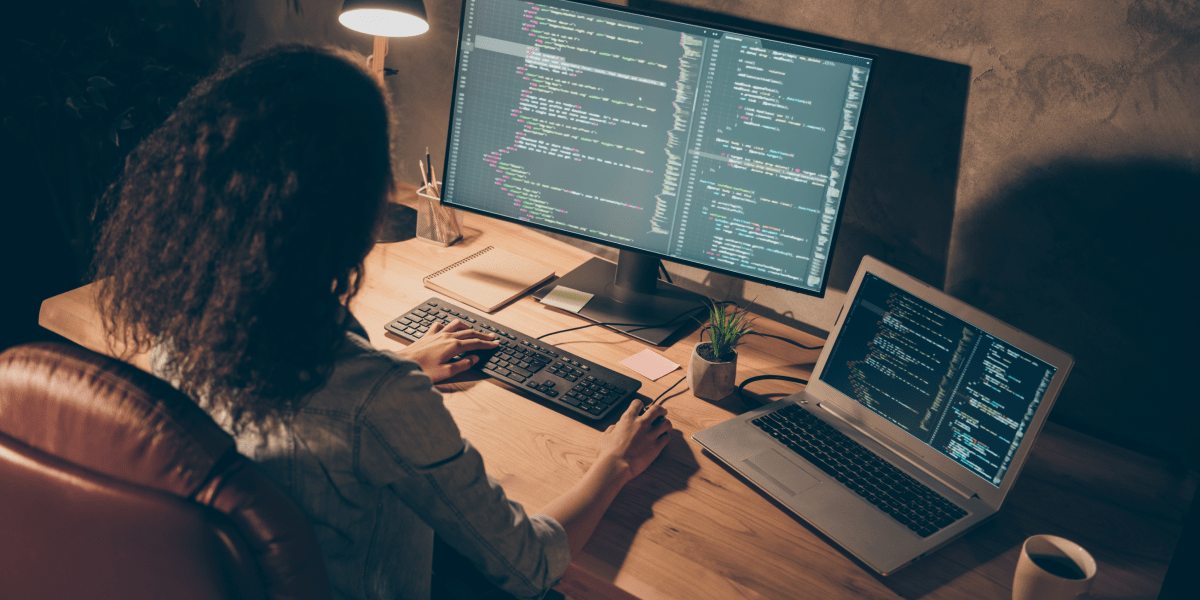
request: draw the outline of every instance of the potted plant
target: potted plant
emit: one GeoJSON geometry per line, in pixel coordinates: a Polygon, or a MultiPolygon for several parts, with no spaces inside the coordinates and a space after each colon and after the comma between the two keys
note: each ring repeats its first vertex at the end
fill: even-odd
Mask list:
{"type": "Polygon", "coordinates": [[[709,324],[701,330],[701,341],[694,346],[686,378],[693,394],[698,398],[715,401],[723,398],[736,390],[735,383],[737,354],[736,349],[744,336],[752,333],[752,321],[747,310],[734,305],[732,310],[727,310],[723,303],[712,302],[709,308],[709,324]],[[707,331],[709,341],[703,341],[707,331]]]}

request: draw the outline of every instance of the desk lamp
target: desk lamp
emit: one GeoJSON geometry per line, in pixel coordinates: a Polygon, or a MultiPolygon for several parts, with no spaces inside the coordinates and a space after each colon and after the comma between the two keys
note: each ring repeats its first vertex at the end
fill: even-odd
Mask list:
{"type": "MultiPolygon", "coordinates": [[[[385,73],[384,60],[388,50],[388,38],[414,36],[426,32],[429,28],[426,18],[426,11],[422,0],[345,0],[338,21],[347,28],[374,36],[373,54],[368,60],[369,68],[382,84],[385,73]]],[[[377,242],[395,242],[413,237],[415,229],[416,210],[388,201],[386,218],[377,242]]]]}

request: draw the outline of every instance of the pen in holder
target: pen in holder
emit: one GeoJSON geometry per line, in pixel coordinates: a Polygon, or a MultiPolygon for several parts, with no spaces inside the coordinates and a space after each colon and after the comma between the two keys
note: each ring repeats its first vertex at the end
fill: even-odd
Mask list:
{"type": "Polygon", "coordinates": [[[441,246],[450,246],[462,238],[462,216],[461,212],[442,205],[436,185],[425,185],[417,190],[418,198],[416,236],[424,241],[441,246]]]}

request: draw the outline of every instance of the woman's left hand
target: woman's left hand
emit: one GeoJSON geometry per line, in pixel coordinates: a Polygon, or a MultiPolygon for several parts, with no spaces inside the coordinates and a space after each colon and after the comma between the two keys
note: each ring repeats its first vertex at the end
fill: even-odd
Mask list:
{"type": "Polygon", "coordinates": [[[494,334],[485,334],[474,330],[461,320],[456,319],[448,324],[434,323],[422,338],[396,353],[419,364],[421,368],[435,383],[451,377],[470,368],[478,362],[479,356],[472,354],[458,360],[451,360],[457,355],[474,350],[486,350],[495,348],[499,345],[494,334]]]}

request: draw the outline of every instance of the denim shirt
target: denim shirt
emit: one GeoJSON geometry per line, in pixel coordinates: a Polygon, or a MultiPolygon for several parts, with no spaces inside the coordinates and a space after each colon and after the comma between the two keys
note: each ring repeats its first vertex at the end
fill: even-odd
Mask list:
{"type": "MultiPolygon", "coordinates": [[[[345,339],[337,351],[334,368],[325,386],[312,393],[290,418],[270,428],[236,435],[238,450],[262,466],[309,516],[320,544],[336,599],[429,599],[434,531],[497,585],[518,597],[538,598],[562,577],[571,559],[566,534],[559,523],[547,515],[527,515],[520,504],[508,499],[499,484],[487,475],[481,455],[462,435],[428,376],[415,363],[372,347],[360,325],[351,317],[345,339]]],[[[214,419],[229,432],[229,415],[213,414],[214,419]]],[[[155,374],[160,374],[161,357],[151,356],[155,374]]]]}

